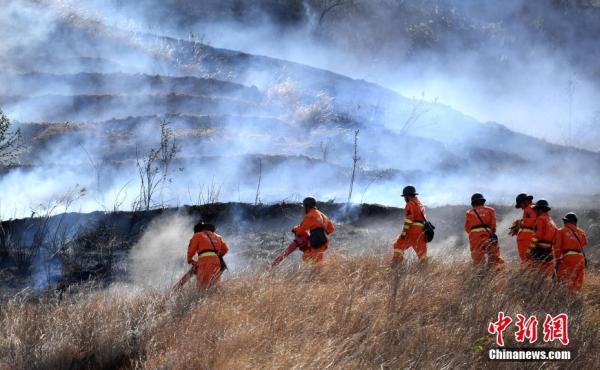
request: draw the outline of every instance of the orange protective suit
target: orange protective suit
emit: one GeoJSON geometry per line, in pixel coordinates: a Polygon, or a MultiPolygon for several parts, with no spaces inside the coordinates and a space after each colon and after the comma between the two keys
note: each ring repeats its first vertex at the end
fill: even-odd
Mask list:
{"type": "Polygon", "coordinates": [[[196,264],[196,269],[197,287],[199,291],[205,290],[215,284],[220,280],[221,270],[221,263],[219,257],[223,257],[227,253],[229,249],[223,238],[219,235],[210,231],[201,231],[194,234],[189,243],[187,254],[187,261],[191,264],[196,264]],[[197,254],[198,258],[195,262],[193,258],[197,254]]]}
{"type": "Polygon", "coordinates": [[[583,285],[585,266],[585,258],[583,254],[583,247],[587,245],[588,241],[585,232],[572,223],[566,223],[564,227],[558,230],[553,248],[553,252],[555,263],[555,270],[558,281],[567,284],[572,290],[580,290],[583,285]]]}
{"type": "Polygon", "coordinates": [[[427,243],[424,231],[425,213],[425,208],[416,195],[406,205],[404,219],[403,230],[394,244],[393,262],[398,263],[403,262],[405,250],[412,247],[414,249],[419,260],[425,260],[427,256],[427,243]]]}
{"type": "Polygon", "coordinates": [[[499,265],[505,262],[500,256],[498,243],[491,240],[490,237],[496,233],[496,212],[493,208],[482,205],[479,205],[466,211],[465,230],[469,236],[470,250],[472,259],[475,264],[479,264],[484,262],[486,255],[488,265],[499,265]]]}
{"type": "Polygon", "coordinates": [[[522,264],[526,264],[528,260],[527,255],[527,251],[531,244],[532,239],[535,233],[535,228],[537,216],[533,208],[533,203],[523,210],[523,218],[522,218],[517,236],[517,247],[520,260],[522,264]]]}
{"type": "Polygon", "coordinates": [[[543,213],[536,218],[535,232],[530,245],[526,253],[526,257],[530,260],[529,265],[533,267],[538,268],[550,276],[553,272],[552,251],[552,246],[555,240],[558,229],[557,229],[556,225],[548,213],[543,213]]]}
{"type": "Polygon", "coordinates": [[[312,229],[324,228],[327,235],[331,234],[336,230],[331,220],[326,215],[315,208],[311,208],[305,215],[301,223],[292,229],[296,235],[299,242],[296,246],[303,251],[303,261],[306,262],[321,263],[323,259],[323,255],[329,244],[327,243],[314,249],[310,244],[308,238],[312,229]]]}

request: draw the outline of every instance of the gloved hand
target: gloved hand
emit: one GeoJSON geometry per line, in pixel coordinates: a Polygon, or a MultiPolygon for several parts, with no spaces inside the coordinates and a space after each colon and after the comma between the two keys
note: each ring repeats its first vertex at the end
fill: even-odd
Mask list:
{"type": "Polygon", "coordinates": [[[515,220],[509,229],[509,235],[512,236],[516,236],[518,233],[521,226],[521,220],[515,220]]]}

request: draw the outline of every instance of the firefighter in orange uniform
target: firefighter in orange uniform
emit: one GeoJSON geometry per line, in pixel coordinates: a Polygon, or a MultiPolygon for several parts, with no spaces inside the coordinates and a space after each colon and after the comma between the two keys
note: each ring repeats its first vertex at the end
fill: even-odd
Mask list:
{"type": "Polygon", "coordinates": [[[427,242],[424,229],[426,217],[425,212],[425,208],[417,196],[418,194],[414,186],[410,185],[403,188],[402,195],[406,203],[405,210],[403,229],[401,233],[394,244],[393,262],[397,264],[402,262],[404,258],[404,254],[406,250],[412,247],[415,251],[417,256],[420,261],[425,261],[427,257],[427,242]]]}
{"type": "Polygon", "coordinates": [[[323,213],[317,209],[317,203],[315,198],[309,196],[303,200],[303,205],[305,213],[303,220],[298,226],[294,227],[292,231],[295,235],[295,240],[271,263],[271,268],[275,267],[289,255],[297,249],[300,249],[303,253],[303,262],[310,263],[320,264],[323,260],[323,256],[328,247],[328,236],[332,234],[336,229],[330,219],[323,213]]]}
{"type": "Polygon", "coordinates": [[[517,238],[517,248],[519,257],[522,265],[526,265],[528,261],[527,254],[527,250],[528,250],[535,232],[536,214],[533,208],[533,196],[522,193],[516,197],[516,208],[519,208],[523,210],[523,215],[522,219],[515,221],[514,228],[511,228],[511,235],[516,236],[517,238]]]}
{"type": "Polygon", "coordinates": [[[206,290],[215,284],[220,280],[221,272],[226,267],[222,258],[227,253],[229,249],[223,238],[215,232],[215,227],[211,224],[201,222],[194,226],[194,234],[189,243],[187,254],[187,262],[196,268],[197,287],[199,291],[206,290]],[[193,259],[194,255],[198,256],[197,260],[193,259]]]}
{"type": "Polygon", "coordinates": [[[553,273],[553,263],[552,246],[555,240],[558,230],[549,213],[551,208],[546,200],[540,199],[535,204],[533,208],[536,214],[536,221],[535,232],[530,245],[526,253],[527,258],[531,261],[531,266],[539,269],[549,275],[553,273]]]}
{"type": "Polygon", "coordinates": [[[556,276],[559,282],[566,284],[572,289],[577,291],[581,289],[583,285],[584,275],[586,264],[585,256],[582,249],[587,245],[587,238],[585,232],[581,229],[577,227],[577,216],[573,213],[568,213],[563,217],[564,227],[558,230],[555,243],[553,249],[556,276]]]}
{"type": "Polygon", "coordinates": [[[466,212],[465,229],[469,237],[471,257],[475,265],[479,265],[487,259],[488,266],[497,266],[503,264],[504,262],[500,255],[498,240],[496,233],[496,212],[493,208],[485,206],[486,200],[481,193],[474,193],[471,198],[471,202],[472,208],[466,212]]]}

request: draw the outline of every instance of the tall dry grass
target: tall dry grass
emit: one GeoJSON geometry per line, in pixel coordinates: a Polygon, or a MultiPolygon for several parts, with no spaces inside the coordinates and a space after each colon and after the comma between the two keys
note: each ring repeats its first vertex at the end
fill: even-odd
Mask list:
{"type": "MultiPolygon", "coordinates": [[[[178,294],[122,288],[78,293],[63,299],[49,298],[35,300],[17,297],[3,304],[0,316],[0,368],[210,368],[227,369],[252,368],[474,368],[507,366],[486,360],[486,351],[492,344],[486,330],[487,324],[502,310],[513,316],[518,313],[545,315],[565,312],[570,315],[571,348],[576,356],[567,366],[575,368],[600,368],[600,276],[589,273],[584,291],[576,296],[523,276],[516,270],[484,274],[463,263],[446,264],[433,262],[426,265],[412,264],[396,270],[390,268],[387,261],[369,257],[349,258],[334,255],[322,269],[301,268],[277,271],[271,274],[237,276],[225,280],[217,290],[201,295],[195,293],[192,286],[178,294]]],[[[518,367],[539,368],[541,363],[524,363],[518,367]]],[[[545,368],[562,367],[566,363],[546,363],[545,368]]],[[[507,344],[516,344],[509,330],[506,334],[507,344]]]]}

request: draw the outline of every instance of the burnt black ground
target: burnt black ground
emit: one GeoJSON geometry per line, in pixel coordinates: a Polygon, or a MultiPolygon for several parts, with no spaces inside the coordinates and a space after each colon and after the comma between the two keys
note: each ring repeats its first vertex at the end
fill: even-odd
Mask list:
{"type": "MultiPolygon", "coordinates": [[[[228,242],[236,262],[235,269],[265,268],[268,262],[292,240],[291,229],[301,220],[303,212],[299,204],[285,203],[258,206],[241,203],[218,203],[199,206],[188,206],[139,212],[95,212],[86,214],[74,213],[61,214],[47,218],[28,218],[2,222],[0,237],[0,287],[5,291],[13,291],[27,287],[35,287],[35,265],[48,263],[61,266],[59,276],[54,276],[46,286],[37,286],[38,290],[64,288],[72,284],[93,280],[105,285],[114,282],[126,282],[131,280],[129,265],[131,249],[149,229],[177,217],[184,218],[193,223],[201,220],[214,223],[228,242]],[[30,262],[17,260],[14,244],[18,245],[20,251],[36,252],[30,262]],[[53,264],[48,258],[46,250],[56,251],[53,264]]],[[[331,240],[330,252],[345,255],[385,255],[390,253],[391,245],[400,231],[403,217],[403,209],[372,204],[352,205],[333,203],[321,203],[318,207],[333,219],[337,229],[331,240]]],[[[466,235],[463,230],[465,206],[446,206],[428,209],[428,217],[436,226],[436,239],[428,246],[432,258],[443,260],[468,259],[466,235]]],[[[590,245],[586,248],[591,268],[597,269],[600,258],[600,224],[596,221],[600,215],[597,210],[579,209],[580,226],[588,232],[590,245]]],[[[497,207],[499,218],[498,234],[500,238],[502,256],[513,262],[516,257],[515,240],[507,235],[507,228],[513,220],[519,217],[520,212],[510,207],[497,207]]],[[[552,211],[558,224],[566,210],[557,209],[552,211]]],[[[180,251],[181,261],[185,258],[186,245],[172,246],[180,251]]],[[[191,229],[188,234],[179,236],[185,240],[192,235],[191,229]]]]}

